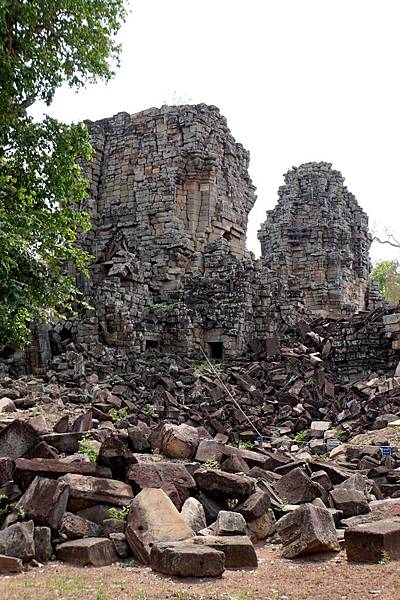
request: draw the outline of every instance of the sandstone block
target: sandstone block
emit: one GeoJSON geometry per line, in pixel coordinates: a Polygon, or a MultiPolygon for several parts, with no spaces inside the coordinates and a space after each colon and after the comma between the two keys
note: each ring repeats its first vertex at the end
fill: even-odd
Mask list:
{"type": "Polygon", "coordinates": [[[56,551],[57,558],[62,561],[81,566],[89,565],[99,567],[109,565],[116,561],[116,555],[112,541],[107,538],[86,538],[82,539],[65,542],[57,546],[56,551]]]}
{"type": "Polygon", "coordinates": [[[345,530],[345,546],[348,560],[354,562],[378,562],[386,556],[390,560],[400,560],[400,519],[389,519],[356,526],[345,530]]]}
{"type": "Polygon", "coordinates": [[[225,568],[246,568],[257,567],[258,564],[257,557],[254,547],[250,539],[246,536],[215,536],[209,535],[207,536],[198,536],[194,538],[193,543],[202,545],[222,551],[225,555],[225,568]]]}
{"type": "Polygon", "coordinates": [[[15,510],[24,514],[26,518],[33,519],[35,524],[48,526],[53,529],[57,529],[64,514],[67,505],[69,494],[69,487],[65,482],[57,480],[48,479],[41,477],[36,477],[16,505],[15,510]]]}
{"type": "Polygon", "coordinates": [[[129,504],[133,497],[133,494],[131,486],[123,482],[111,479],[86,476],[75,474],[68,474],[61,478],[69,487],[70,491],[67,509],[72,512],[81,510],[99,503],[103,503],[122,507],[129,504]]]}
{"type": "Polygon", "coordinates": [[[195,472],[193,476],[199,488],[203,491],[213,496],[229,498],[242,498],[250,495],[254,492],[255,488],[254,480],[244,475],[229,473],[214,469],[207,470],[201,469],[195,472]]]}
{"type": "Polygon", "coordinates": [[[149,562],[151,546],[156,542],[185,540],[191,538],[194,534],[169,498],[162,490],[154,488],[146,488],[139,493],[131,503],[127,522],[126,535],[128,543],[135,557],[145,563],[149,562]]]}
{"type": "Polygon", "coordinates": [[[325,552],[339,551],[339,547],[334,522],[332,517],[328,510],[321,508],[317,508],[310,504],[306,504],[286,514],[277,521],[277,530],[283,543],[281,553],[284,558],[292,558],[304,555],[325,552]]]}
{"type": "Polygon", "coordinates": [[[184,541],[180,542],[171,542],[157,543],[152,547],[150,557],[150,564],[152,569],[165,574],[179,576],[202,577],[219,577],[224,571],[225,556],[223,552],[214,549],[210,547],[205,547],[184,541]]]}

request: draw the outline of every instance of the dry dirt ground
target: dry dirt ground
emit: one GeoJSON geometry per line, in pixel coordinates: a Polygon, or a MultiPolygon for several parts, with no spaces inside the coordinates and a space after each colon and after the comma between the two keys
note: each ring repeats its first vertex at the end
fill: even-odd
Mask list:
{"type": "Polygon", "coordinates": [[[344,551],[337,556],[312,557],[305,560],[286,560],[280,558],[278,548],[261,545],[258,549],[259,567],[254,570],[226,571],[222,578],[216,579],[201,578],[197,579],[175,578],[159,575],[144,567],[115,565],[98,569],[73,567],[58,563],[51,563],[43,568],[31,569],[24,574],[13,576],[3,576],[0,580],[0,600],[154,600],[172,599],[183,600],[365,600],[376,598],[380,600],[400,600],[400,562],[379,565],[353,564],[347,563],[344,551]]]}

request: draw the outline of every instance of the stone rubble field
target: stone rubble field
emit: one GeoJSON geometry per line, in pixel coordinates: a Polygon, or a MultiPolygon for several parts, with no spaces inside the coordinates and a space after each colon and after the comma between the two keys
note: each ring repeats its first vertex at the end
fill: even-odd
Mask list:
{"type": "MultiPolygon", "coordinates": [[[[137,360],[131,373],[97,374],[92,357],[84,356],[71,347],[65,352],[63,372],[51,371],[41,380],[28,375],[15,380],[5,375],[0,381],[0,505],[2,525],[0,532],[0,568],[2,575],[18,574],[34,582],[51,576],[51,565],[109,567],[132,569],[135,575],[145,568],[168,578],[216,578],[228,585],[235,571],[243,573],[248,586],[241,596],[227,591],[204,597],[265,597],[249,583],[259,577],[269,581],[265,561],[278,561],[284,571],[313,556],[322,565],[375,563],[376,568],[390,566],[400,557],[400,378],[375,374],[366,379],[343,384],[331,373],[328,342],[315,332],[308,332],[306,340],[283,346],[252,361],[239,360],[217,365],[192,363],[185,359],[149,353],[137,360]],[[264,436],[257,440],[253,425],[264,436]]],[[[283,585],[270,591],[270,598],[285,598],[283,585]]],[[[150,597],[158,597],[151,584],[150,597]]],[[[388,597],[372,590],[372,596],[388,597]]],[[[129,578],[125,569],[122,580],[129,578]]],[[[358,597],[344,594],[340,598],[358,597]]]]}

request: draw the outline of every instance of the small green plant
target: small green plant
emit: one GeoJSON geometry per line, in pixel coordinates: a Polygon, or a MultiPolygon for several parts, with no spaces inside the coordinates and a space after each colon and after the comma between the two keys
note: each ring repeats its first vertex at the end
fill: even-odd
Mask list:
{"type": "Polygon", "coordinates": [[[221,367],[219,363],[214,363],[210,365],[207,361],[195,361],[193,362],[193,366],[196,376],[200,376],[204,374],[212,374],[217,373],[221,371],[221,367]]]}
{"type": "Polygon", "coordinates": [[[346,434],[346,432],[345,431],[341,429],[333,428],[332,431],[334,433],[335,437],[339,439],[343,438],[346,434]]]}
{"type": "Polygon", "coordinates": [[[86,433],[79,442],[79,453],[84,455],[88,457],[91,462],[95,463],[97,459],[98,453],[95,442],[89,433],[86,433]]]}
{"type": "Polygon", "coordinates": [[[309,437],[307,432],[305,431],[300,431],[295,435],[294,440],[296,443],[308,441],[309,437]]]}
{"type": "Polygon", "coordinates": [[[188,599],[188,592],[185,590],[179,590],[177,591],[176,591],[175,595],[178,600],[185,600],[187,597],[188,599]]]}
{"type": "Polygon", "coordinates": [[[254,442],[250,441],[240,441],[238,445],[239,449],[249,449],[254,448],[254,442]]]}
{"type": "Polygon", "coordinates": [[[153,416],[156,410],[156,408],[154,404],[147,403],[149,404],[145,404],[142,409],[144,413],[149,414],[147,415],[153,416]]]}
{"type": "Polygon", "coordinates": [[[286,498],[282,498],[280,503],[278,504],[277,509],[278,510],[282,512],[289,503],[287,499],[286,498]]]}
{"type": "Polygon", "coordinates": [[[114,507],[109,508],[108,511],[110,518],[112,518],[117,519],[121,521],[125,521],[129,513],[130,507],[127,505],[122,508],[123,509],[118,509],[114,507]]]}
{"type": "Polygon", "coordinates": [[[239,500],[235,498],[233,499],[228,499],[226,502],[227,506],[230,510],[234,510],[239,503],[239,500]]]}
{"type": "Polygon", "coordinates": [[[150,310],[152,310],[156,312],[162,312],[167,310],[173,307],[174,306],[166,303],[157,303],[150,306],[150,310]]]}
{"type": "Polygon", "coordinates": [[[116,375],[113,375],[110,380],[110,384],[114,386],[115,385],[119,384],[124,383],[124,381],[120,376],[116,375]]]}
{"type": "Polygon", "coordinates": [[[209,470],[220,469],[220,463],[215,457],[209,459],[204,463],[204,467],[209,470]]]}
{"type": "Polygon", "coordinates": [[[118,410],[114,408],[111,408],[108,412],[109,416],[111,417],[113,421],[117,421],[125,419],[128,415],[128,410],[127,408],[123,408],[118,410]]]}
{"type": "Polygon", "coordinates": [[[385,550],[383,550],[381,554],[381,557],[379,561],[378,560],[378,564],[382,565],[386,565],[390,563],[391,562],[391,558],[389,553],[385,550]]]}
{"type": "Polygon", "coordinates": [[[313,376],[312,376],[308,378],[306,382],[306,385],[315,385],[316,383],[316,378],[313,376]]]}
{"type": "MultiPolygon", "coordinates": [[[[6,517],[6,516],[12,512],[16,504],[16,502],[6,502],[0,509],[0,518],[6,517]]],[[[2,494],[1,496],[0,494],[0,503],[3,503],[4,500],[8,500],[6,496],[2,494]]]]}
{"type": "Polygon", "coordinates": [[[96,593],[95,600],[108,600],[108,594],[104,586],[102,585],[97,589],[96,593]]]}
{"type": "Polygon", "coordinates": [[[43,408],[40,406],[36,406],[32,408],[31,413],[35,416],[37,416],[43,413],[43,408]]]}

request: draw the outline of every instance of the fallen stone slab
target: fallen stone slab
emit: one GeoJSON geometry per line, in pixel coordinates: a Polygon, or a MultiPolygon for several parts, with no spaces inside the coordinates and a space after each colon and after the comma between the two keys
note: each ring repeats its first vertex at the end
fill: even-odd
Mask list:
{"type": "Polygon", "coordinates": [[[79,443],[82,438],[84,434],[83,432],[70,432],[66,433],[55,433],[42,435],[41,439],[47,442],[47,444],[55,448],[58,452],[67,454],[71,454],[75,453],[79,451],[79,443]]]}
{"type": "Polygon", "coordinates": [[[59,526],[59,533],[70,540],[79,539],[89,537],[100,537],[102,532],[101,526],[75,514],[66,511],[59,526]]]}
{"type": "Polygon", "coordinates": [[[96,465],[89,462],[69,462],[69,463],[56,459],[41,458],[29,459],[20,458],[15,461],[15,468],[17,473],[30,473],[38,475],[48,475],[52,474],[61,476],[62,475],[71,473],[75,474],[90,475],[95,475],[96,471],[96,465]]]}
{"type": "Polygon", "coordinates": [[[225,569],[225,556],[223,552],[214,549],[208,546],[204,546],[184,541],[179,542],[163,542],[154,544],[151,549],[150,558],[150,565],[153,570],[168,575],[196,577],[216,577],[221,576],[225,569]]]}
{"type": "Polygon", "coordinates": [[[182,507],[181,512],[183,518],[189,527],[196,533],[205,528],[207,525],[205,513],[203,505],[195,498],[189,497],[185,502],[182,507]]]}
{"type": "Polygon", "coordinates": [[[286,514],[277,521],[277,531],[281,537],[282,545],[281,553],[284,558],[292,558],[309,554],[324,552],[336,552],[340,550],[337,537],[335,526],[332,515],[326,509],[314,507],[312,504],[305,504],[286,514]]]}
{"type": "Polygon", "coordinates": [[[381,560],[400,560],[400,519],[388,519],[379,521],[372,523],[364,524],[346,529],[344,534],[347,559],[352,562],[370,562],[377,563],[381,560]]]}
{"type": "Polygon", "coordinates": [[[133,554],[137,559],[145,563],[149,563],[151,546],[158,542],[169,541],[179,541],[191,538],[194,534],[174,505],[162,489],[146,488],[139,493],[131,503],[127,520],[126,537],[133,554]]]}
{"type": "Polygon", "coordinates": [[[310,502],[316,498],[327,498],[327,491],[319,484],[314,481],[307,475],[303,469],[298,467],[290,471],[284,475],[274,484],[274,488],[281,498],[292,504],[298,504],[310,502]]]}
{"type": "Polygon", "coordinates": [[[196,482],[190,474],[183,464],[170,462],[144,462],[140,461],[130,467],[126,480],[130,483],[134,491],[138,492],[146,488],[162,488],[173,501],[174,499],[169,493],[168,485],[172,483],[179,497],[177,502],[174,503],[179,510],[183,504],[196,488],[196,482]]]}
{"type": "Polygon", "coordinates": [[[193,539],[193,543],[202,545],[222,551],[225,555],[225,568],[252,568],[258,566],[257,556],[253,545],[249,537],[245,536],[219,536],[208,535],[204,536],[197,536],[193,539]]]}
{"type": "Polygon", "coordinates": [[[224,472],[216,469],[198,469],[193,475],[198,487],[203,491],[213,496],[229,498],[242,498],[251,495],[255,490],[255,485],[254,480],[244,475],[224,472]]]}
{"type": "Polygon", "coordinates": [[[363,492],[354,489],[340,488],[338,487],[330,491],[330,498],[334,508],[343,512],[343,517],[346,518],[367,513],[371,510],[368,502],[363,492]]]}
{"type": "Polygon", "coordinates": [[[0,574],[5,575],[11,573],[21,573],[23,570],[23,564],[21,559],[15,557],[7,556],[3,554],[0,554],[0,574]]]}
{"type": "Polygon", "coordinates": [[[22,559],[24,561],[29,561],[34,558],[35,554],[34,533],[34,524],[32,520],[31,521],[15,523],[0,531],[0,553],[5,555],[22,559]]]}
{"type": "Polygon", "coordinates": [[[246,535],[246,522],[243,516],[237,512],[229,511],[220,511],[217,518],[216,522],[214,526],[214,534],[217,536],[223,536],[246,535]]]}
{"type": "Polygon", "coordinates": [[[15,507],[14,511],[25,514],[25,518],[34,520],[35,524],[47,526],[53,529],[57,529],[65,512],[69,496],[69,486],[64,482],[60,480],[54,480],[36,476],[15,507]]]}
{"type": "Polygon", "coordinates": [[[235,507],[235,512],[240,513],[244,518],[246,522],[254,521],[256,519],[262,516],[270,508],[271,502],[269,496],[264,492],[258,491],[254,493],[241,503],[235,507]]]}
{"type": "Polygon", "coordinates": [[[16,419],[0,431],[0,457],[16,459],[24,455],[40,442],[40,438],[36,430],[30,425],[27,422],[16,419]]]}
{"type": "Polygon", "coordinates": [[[60,479],[68,485],[70,490],[67,508],[70,512],[75,512],[99,503],[109,504],[122,507],[129,504],[133,498],[133,494],[131,486],[123,482],[111,479],[94,477],[75,474],[67,474],[60,479]]]}
{"type": "Polygon", "coordinates": [[[66,562],[81,566],[89,565],[99,567],[109,565],[117,560],[117,556],[114,549],[114,546],[111,540],[107,538],[83,538],[83,539],[68,541],[61,544],[56,547],[56,553],[57,559],[66,562]]]}

